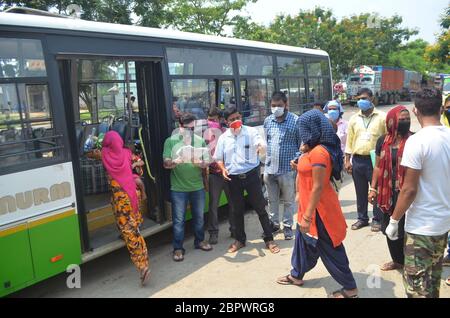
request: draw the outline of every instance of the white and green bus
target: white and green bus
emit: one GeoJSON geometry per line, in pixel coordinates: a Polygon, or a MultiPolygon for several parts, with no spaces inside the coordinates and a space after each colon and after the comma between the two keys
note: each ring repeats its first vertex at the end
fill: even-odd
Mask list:
{"type": "MultiPolygon", "coordinates": [[[[169,136],[176,125],[176,110],[193,112],[199,119],[205,118],[210,107],[226,107],[233,103],[242,111],[246,125],[260,126],[270,110],[269,98],[275,89],[288,92],[290,110],[299,114],[310,108],[313,102],[330,100],[332,93],[329,55],[322,51],[228,38],[133,26],[92,22],[21,8],[16,8],[0,14],[0,297],[62,272],[71,264],[80,264],[124,246],[115,227],[106,173],[99,160],[92,159],[92,151],[84,147],[86,140],[112,129],[117,130],[126,141],[140,140],[146,164],[145,182],[148,200],[141,205],[145,220],[141,234],[148,236],[171,227],[168,171],[163,169],[162,154],[164,140],[169,136]]],[[[224,196],[221,203],[226,204],[224,196]]]]}

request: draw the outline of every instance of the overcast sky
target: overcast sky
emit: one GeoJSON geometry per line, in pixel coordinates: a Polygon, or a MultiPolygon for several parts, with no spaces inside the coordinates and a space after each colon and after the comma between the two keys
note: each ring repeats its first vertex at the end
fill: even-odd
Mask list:
{"type": "Polygon", "coordinates": [[[247,7],[248,14],[252,17],[253,21],[267,25],[271,22],[277,13],[285,13],[294,14],[301,9],[312,9],[317,6],[332,9],[336,17],[340,18],[354,14],[364,13],[368,12],[377,13],[383,17],[388,17],[397,14],[403,17],[403,26],[410,28],[415,28],[419,30],[419,35],[412,39],[422,38],[431,43],[435,42],[435,34],[440,31],[439,21],[441,15],[450,2],[449,0],[258,0],[256,4],[249,4],[247,7]]]}

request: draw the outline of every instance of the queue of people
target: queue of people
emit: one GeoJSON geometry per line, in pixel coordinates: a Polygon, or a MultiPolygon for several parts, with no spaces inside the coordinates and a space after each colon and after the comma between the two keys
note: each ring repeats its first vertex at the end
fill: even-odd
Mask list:
{"type": "MultiPolygon", "coordinates": [[[[418,93],[415,100],[414,114],[423,128],[415,134],[410,131],[411,115],[405,106],[396,106],[385,114],[373,106],[373,93],[368,89],[361,89],[358,100],[359,112],[352,116],[348,124],[342,117],[344,110],[341,104],[333,100],[324,107],[317,107],[298,116],[290,112],[287,95],[282,92],[274,92],[271,99],[271,113],[264,122],[265,135],[260,134],[257,129],[243,124],[242,115],[236,107],[229,107],[223,114],[215,108],[208,113],[208,131],[204,134],[196,134],[196,117],[188,113],[178,113],[179,129],[164,142],[164,167],[170,171],[173,230],[173,261],[183,261],[186,251],[183,246],[186,211],[189,202],[194,230],[194,248],[207,252],[212,250],[219,238],[218,209],[221,192],[225,192],[229,205],[229,230],[234,242],[228,247],[227,253],[235,253],[248,244],[244,225],[245,195],[258,216],[266,249],[275,254],[281,251],[273,235],[282,229],[285,240],[295,239],[291,259],[292,271],[276,280],[279,284],[302,286],[306,274],[315,267],[320,257],[330,275],[343,287],[330,295],[335,298],[358,298],[358,290],[343,243],[346,236],[347,226],[333,181],[341,180],[343,170],[352,175],[356,192],[358,219],[350,228],[357,230],[369,225],[368,203],[374,206],[371,230],[385,234],[392,261],[381,266],[382,270],[403,270],[407,297],[438,297],[445,248],[450,242],[447,235],[450,228],[450,201],[447,191],[450,178],[450,129],[445,126],[450,116],[450,105],[448,98],[442,110],[439,91],[432,89],[425,89],[418,93]],[[209,239],[205,240],[205,192],[209,191],[208,224],[209,239]],[[263,183],[267,189],[268,211],[262,188],[263,183]],[[370,151],[375,151],[375,162],[373,166],[370,156],[370,151]],[[263,173],[261,175],[261,159],[265,156],[263,173]],[[279,206],[283,206],[283,215],[280,219],[279,206]],[[221,119],[229,128],[222,128],[221,119]]],[[[140,190],[133,178],[131,156],[118,135],[108,131],[103,142],[102,159],[110,178],[116,221],[128,248],[132,260],[140,272],[142,286],[148,281],[150,273],[147,248],[138,228],[142,222],[138,203],[140,190]]]]}

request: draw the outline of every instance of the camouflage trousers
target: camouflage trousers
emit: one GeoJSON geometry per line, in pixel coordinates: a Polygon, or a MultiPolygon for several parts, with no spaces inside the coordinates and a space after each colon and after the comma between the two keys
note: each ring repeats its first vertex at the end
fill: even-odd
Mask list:
{"type": "Polygon", "coordinates": [[[443,256],[447,243],[447,233],[440,236],[428,236],[406,233],[404,255],[405,253],[405,260],[403,277],[404,279],[404,284],[408,298],[438,298],[440,289],[442,269],[443,256]]]}

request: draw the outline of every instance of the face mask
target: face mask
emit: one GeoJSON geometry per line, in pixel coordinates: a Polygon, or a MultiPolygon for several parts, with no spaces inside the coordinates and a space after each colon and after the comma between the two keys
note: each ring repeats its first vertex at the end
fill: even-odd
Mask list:
{"type": "Polygon", "coordinates": [[[237,120],[233,122],[228,126],[231,128],[235,130],[241,128],[242,124],[242,121],[241,120],[237,120]]]}
{"type": "Polygon", "coordinates": [[[372,108],[372,103],[368,100],[364,100],[362,99],[357,102],[358,107],[364,112],[372,108]]]}
{"type": "Polygon", "coordinates": [[[271,107],[271,110],[275,117],[281,117],[284,113],[284,107],[271,107]]]}
{"type": "Polygon", "coordinates": [[[215,128],[220,129],[221,127],[220,123],[215,121],[208,120],[208,124],[209,128],[215,128]]]}
{"type": "Polygon", "coordinates": [[[405,135],[409,132],[410,128],[411,122],[410,120],[401,120],[403,121],[399,121],[399,122],[397,130],[400,135],[405,135]]]}
{"type": "Polygon", "coordinates": [[[339,110],[329,110],[328,113],[330,119],[331,119],[335,122],[337,122],[339,118],[340,114],[339,110]]]}
{"type": "Polygon", "coordinates": [[[447,117],[450,121],[450,109],[447,109],[444,113],[447,117]]]}

